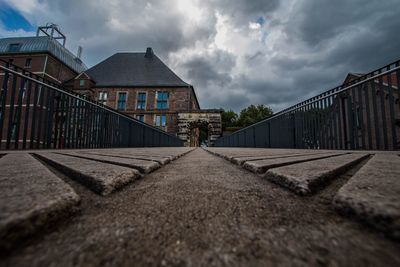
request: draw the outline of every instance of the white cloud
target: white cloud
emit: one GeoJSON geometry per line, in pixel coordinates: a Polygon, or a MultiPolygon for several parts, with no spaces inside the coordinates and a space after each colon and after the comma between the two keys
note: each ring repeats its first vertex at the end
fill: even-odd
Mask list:
{"type": "Polygon", "coordinates": [[[254,22],[250,22],[249,25],[249,29],[253,30],[257,30],[261,28],[261,25],[258,23],[254,22]]]}
{"type": "MultiPolygon", "coordinates": [[[[338,0],[338,3],[327,0],[256,0],[251,2],[244,0],[173,0],[169,1],[155,0],[69,0],[1,0],[20,11],[30,23],[41,24],[52,22],[58,24],[67,36],[67,46],[74,52],[79,44],[84,47],[83,58],[89,67],[118,51],[143,51],[150,45],[164,61],[186,81],[194,85],[203,108],[231,108],[237,111],[250,104],[269,104],[277,111],[306,97],[339,84],[348,71],[366,71],[399,58],[400,37],[395,34],[400,25],[400,5],[396,5],[396,0],[381,1],[338,0]],[[377,56],[376,51],[385,51],[377,56]]],[[[21,30],[9,32],[0,24],[0,36],[32,35],[21,30]]]]}

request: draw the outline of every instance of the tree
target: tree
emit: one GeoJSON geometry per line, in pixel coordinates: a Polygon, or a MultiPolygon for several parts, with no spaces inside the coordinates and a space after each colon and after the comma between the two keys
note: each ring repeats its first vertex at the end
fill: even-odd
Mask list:
{"type": "Polygon", "coordinates": [[[222,127],[223,131],[228,127],[233,127],[237,126],[237,122],[238,116],[234,111],[230,110],[227,111],[223,110],[222,114],[221,112],[222,127]]]}
{"type": "Polygon", "coordinates": [[[262,104],[263,105],[251,105],[248,107],[241,110],[238,120],[237,119],[238,126],[245,127],[255,123],[271,116],[272,116],[273,112],[271,108],[267,106],[262,104]]]}

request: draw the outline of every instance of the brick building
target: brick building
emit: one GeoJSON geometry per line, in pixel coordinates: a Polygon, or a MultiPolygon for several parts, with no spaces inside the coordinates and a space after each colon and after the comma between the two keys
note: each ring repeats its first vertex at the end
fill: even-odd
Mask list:
{"type": "Polygon", "coordinates": [[[104,104],[120,111],[146,123],[160,128],[170,133],[175,134],[179,133],[178,124],[178,113],[196,111],[200,108],[193,86],[183,81],[156,56],[151,48],[147,48],[146,52],[132,53],[117,53],[78,75],[73,79],[66,82],[64,86],[78,92],[92,97],[104,104]]]}
{"type": "Polygon", "coordinates": [[[36,36],[26,37],[16,37],[0,39],[0,59],[16,65],[55,83],[61,83],[72,78],[87,69],[87,68],[80,58],[68,50],[65,46],[66,37],[60,31],[56,25],[39,27],[36,36]]]}
{"type": "MultiPolygon", "coordinates": [[[[337,132],[333,137],[341,148],[352,149],[362,146],[374,150],[384,149],[389,150],[398,150],[400,147],[399,139],[400,133],[400,114],[398,80],[396,72],[393,72],[389,75],[385,75],[370,82],[362,84],[362,86],[356,86],[351,89],[339,94],[333,101],[333,108],[327,118],[323,126],[323,132],[333,131],[337,132]]],[[[345,87],[351,82],[365,75],[358,73],[349,73],[346,77],[342,86],[345,87]]]]}
{"type": "MultiPolygon", "coordinates": [[[[36,36],[8,38],[0,39],[0,64],[6,67],[11,63],[26,71],[36,75],[35,79],[42,79],[55,84],[61,88],[72,90],[148,124],[155,126],[172,134],[179,136],[188,145],[199,145],[200,128],[208,133],[208,143],[212,144],[219,134],[221,121],[219,112],[201,111],[193,86],[185,82],[180,78],[156,56],[151,48],[147,48],[146,52],[136,53],[117,53],[89,69],[85,65],[80,59],[81,50],[75,55],[65,47],[66,38],[56,25],[51,25],[39,27],[36,36]],[[208,114],[200,118],[199,114],[208,114]]],[[[33,123],[32,118],[24,119],[27,108],[26,104],[33,101],[31,90],[25,85],[17,83],[15,87],[17,96],[12,101],[10,92],[3,97],[5,90],[1,89],[0,99],[5,99],[5,108],[0,111],[0,119],[3,123],[1,140],[7,139],[20,140],[23,134],[20,130],[20,123],[29,120],[26,129],[29,133],[33,123]]],[[[46,101],[39,88],[39,93],[36,105],[30,104],[28,111],[40,114],[47,112],[46,101]]],[[[29,144],[33,144],[38,147],[42,145],[36,136],[26,140],[29,144]]],[[[37,127],[41,129],[46,127],[44,120],[37,119],[37,127]]],[[[4,73],[0,73],[0,84],[3,84],[4,73]]],[[[10,78],[5,86],[11,88],[10,78]]],[[[55,134],[50,131],[49,136],[55,134]]]]}
{"type": "MultiPolygon", "coordinates": [[[[16,37],[0,39],[0,65],[30,75],[35,79],[40,80],[59,86],[66,80],[70,79],[87,69],[78,56],[76,56],[65,47],[66,38],[60,31],[57,26],[51,25],[39,27],[36,36],[24,37],[16,37]]],[[[15,79],[15,83],[12,77],[5,78],[5,73],[0,70],[0,123],[1,121],[0,137],[2,146],[9,139],[9,145],[14,146],[15,140],[19,140],[16,145],[22,141],[24,135],[27,135],[26,141],[29,145],[41,146],[43,145],[38,136],[45,134],[37,129],[45,129],[45,120],[43,117],[47,108],[46,96],[42,92],[41,87],[36,88],[29,86],[28,82],[21,82],[21,79],[15,79]],[[37,114],[33,123],[32,115],[26,119],[27,110],[31,114],[37,114]],[[28,134],[33,128],[36,129],[35,135],[28,134]],[[33,94],[37,94],[35,103],[33,103],[35,98],[33,94]],[[24,123],[24,127],[20,126],[24,123]],[[35,124],[35,128],[31,126],[35,124]]]]}

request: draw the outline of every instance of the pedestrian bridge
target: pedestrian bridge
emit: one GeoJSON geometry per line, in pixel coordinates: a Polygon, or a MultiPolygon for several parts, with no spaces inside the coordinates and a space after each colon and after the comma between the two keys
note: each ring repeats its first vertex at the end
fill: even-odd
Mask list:
{"type": "MultiPolygon", "coordinates": [[[[400,61],[392,63],[357,79],[292,106],[262,121],[214,141],[217,147],[192,149],[184,146],[183,140],[103,105],[68,91],[18,67],[0,60],[0,246],[0,266],[233,266],[305,265],[400,266],[400,234],[400,159],[399,155],[400,119],[399,91],[400,61]]],[[[182,116],[182,132],[186,139],[190,132],[213,121],[211,115],[192,118],[182,116]]],[[[213,142],[220,127],[216,124],[208,129],[213,142]]]]}
{"type": "Polygon", "coordinates": [[[398,253],[400,202],[400,158],[397,152],[323,150],[236,148],[141,148],[4,151],[0,159],[0,221],[1,251],[0,266],[50,266],[72,266],[127,265],[207,265],[224,266],[238,263],[260,265],[291,264],[295,262],[310,265],[325,263],[358,265],[362,263],[378,265],[383,262],[393,266],[400,264],[398,253]]]}

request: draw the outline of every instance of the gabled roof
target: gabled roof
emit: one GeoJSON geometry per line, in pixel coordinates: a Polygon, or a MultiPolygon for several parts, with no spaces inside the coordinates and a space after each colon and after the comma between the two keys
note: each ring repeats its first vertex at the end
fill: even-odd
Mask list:
{"type": "Polygon", "coordinates": [[[108,58],[84,72],[96,83],[95,87],[190,87],[192,86],[181,79],[170,69],[152,52],[151,48],[148,48],[147,53],[117,53],[108,58]]]}
{"type": "Polygon", "coordinates": [[[351,73],[348,73],[342,84],[345,84],[351,81],[359,78],[363,76],[364,75],[366,74],[360,73],[355,73],[349,72],[351,73]]]}
{"type": "Polygon", "coordinates": [[[72,69],[73,70],[78,73],[86,70],[87,68],[84,63],[72,53],[53,38],[49,36],[38,36],[34,37],[20,37],[6,38],[0,39],[0,54],[13,54],[36,53],[41,53],[39,52],[49,53],[72,69]],[[19,47],[15,50],[10,51],[10,47],[13,43],[19,47]]]}

